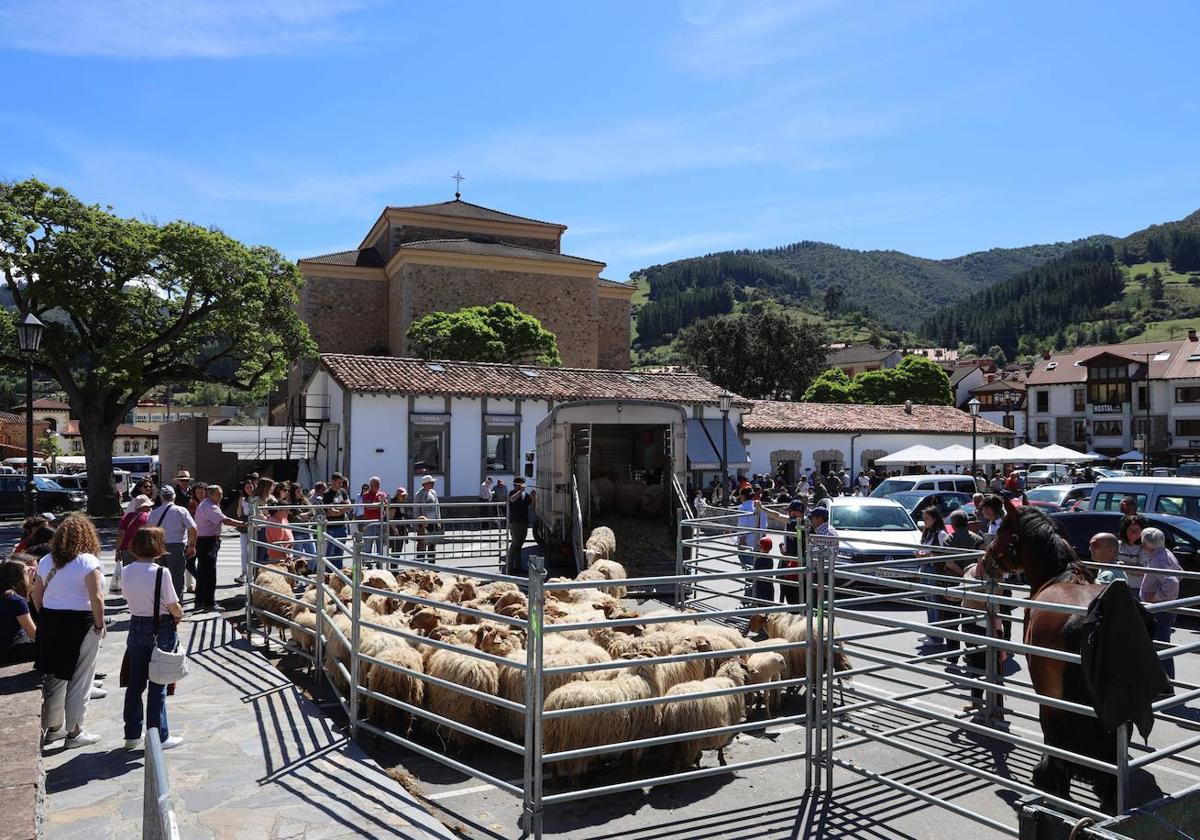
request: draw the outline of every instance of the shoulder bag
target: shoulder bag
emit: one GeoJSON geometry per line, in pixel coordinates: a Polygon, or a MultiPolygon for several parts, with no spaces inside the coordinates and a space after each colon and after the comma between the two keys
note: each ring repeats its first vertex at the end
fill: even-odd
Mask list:
{"type": "MultiPolygon", "coordinates": [[[[161,685],[169,685],[177,682],[188,676],[189,668],[185,652],[181,649],[177,637],[173,651],[162,650],[156,643],[152,651],[148,674],[150,680],[161,685]]],[[[161,566],[157,571],[154,598],[154,631],[157,636],[160,619],[160,599],[164,570],[161,566]]]]}

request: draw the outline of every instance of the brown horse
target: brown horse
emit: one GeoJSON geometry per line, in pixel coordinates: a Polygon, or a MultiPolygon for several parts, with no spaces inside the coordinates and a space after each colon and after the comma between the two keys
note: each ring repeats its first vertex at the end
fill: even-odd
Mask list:
{"type": "MultiPolygon", "coordinates": [[[[1006,573],[1022,573],[1031,589],[1030,601],[1087,607],[1105,588],[1096,584],[1093,573],[1083,566],[1059,526],[1043,512],[1030,506],[1016,507],[1006,500],[1003,521],[985,556],[984,570],[994,580],[1006,573]]],[[[1107,733],[1097,719],[1040,704],[1039,715],[1045,744],[1115,764],[1117,752],[1116,733],[1107,733]]],[[[1073,762],[1044,755],[1033,771],[1033,783],[1038,789],[1068,799],[1073,776],[1090,781],[1106,812],[1116,813],[1116,776],[1087,768],[1073,762]]],[[[1037,694],[1088,706],[1094,705],[1080,665],[1031,654],[1027,657],[1032,684],[1037,694]]],[[[1030,607],[1026,608],[1024,644],[1073,653],[1080,653],[1082,616],[1030,607]]]]}

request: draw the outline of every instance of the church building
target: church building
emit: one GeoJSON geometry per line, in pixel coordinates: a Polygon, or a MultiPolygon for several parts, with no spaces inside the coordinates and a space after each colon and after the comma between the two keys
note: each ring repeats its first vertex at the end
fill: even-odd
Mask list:
{"type": "Polygon", "coordinates": [[[538,318],[555,335],[564,367],[627,370],[630,365],[630,304],[634,286],[601,278],[605,263],[562,253],[560,245],[566,226],[510,214],[463,201],[456,192],[456,200],[433,204],[385,208],[356,249],[300,259],[297,264],[306,282],[301,291],[300,311],[321,353],[412,356],[406,335],[411,323],[430,313],[505,301],[538,318]]]}

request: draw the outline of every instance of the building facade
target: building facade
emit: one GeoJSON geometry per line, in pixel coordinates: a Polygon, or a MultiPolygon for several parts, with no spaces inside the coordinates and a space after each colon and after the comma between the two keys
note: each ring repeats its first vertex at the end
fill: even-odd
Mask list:
{"type": "Polygon", "coordinates": [[[896,349],[878,349],[869,345],[855,345],[835,349],[829,352],[826,362],[828,367],[842,370],[847,376],[852,377],[862,372],[893,368],[903,359],[903,353],[896,349]]]}
{"type": "MultiPolygon", "coordinates": [[[[156,454],[158,450],[158,435],[157,431],[127,424],[119,424],[114,438],[112,455],[143,455],[156,454]]],[[[84,455],[84,447],[78,421],[71,420],[65,430],[60,433],[66,445],[62,447],[66,455],[84,455]]]]}
{"type": "Polygon", "coordinates": [[[979,417],[1013,432],[1014,437],[1001,442],[1002,446],[1013,442],[1017,445],[1028,442],[1026,434],[1026,386],[1023,380],[1012,378],[996,378],[972,389],[971,396],[980,401],[980,410],[979,417]]]}
{"type": "MultiPolygon", "coordinates": [[[[536,317],[555,337],[565,367],[625,370],[630,366],[630,302],[635,287],[599,277],[605,263],[561,253],[561,238],[567,227],[494,210],[457,199],[437,204],[386,208],[356,249],[298,260],[305,282],[300,295],[300,312],[321,352],[402,356],[411,355],[406,333],[413,322],[434,311],[453,311],[470,306],[506,301],[536,317]]],[[[301,380],[312,370],[300,371],[301,380]]]]}
{"type": "Polygon", "coordinates": [[[1200,454],[1200,341],[1195,330],[1189,330],[1187,338],[1167,341],[1085,347],[1067,353],[1047,354],[1036,362],[1026,382],[1027,392],[1026,419],[1029,442],[1037,446],[1052,443],[1113,456],[1135,449],[1140,438],[1148,441],[1151,457],[1156,463],[1169,464],[1200,454]]]}

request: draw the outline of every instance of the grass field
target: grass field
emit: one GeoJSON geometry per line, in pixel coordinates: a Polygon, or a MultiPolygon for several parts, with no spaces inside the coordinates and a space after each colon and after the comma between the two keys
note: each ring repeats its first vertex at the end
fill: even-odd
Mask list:
{"type": "MultiPolygon", "coordinates": [[[[1189,282],[1191,275],[1173,272],[1167,262],[1151,262],[1124,267],[1127,280],[1124,294],[1126,302],[1132,306],[1145,307],[1146,302],[1145,286],[1134,278],[1139,274],[1151,275],[1156,268],[1161,272],[1164,283],[1164,302],[1175,311],[1186,311],[1200,308],[1200,286],[1189,282]]],[[[1188,328],[1200,326],[1200,317],[1167,319],[1147,323],[1146,328],[1143,332],[1125,339],[1125,343],[1178,339],[1185,336],[1188,328]]]]}

